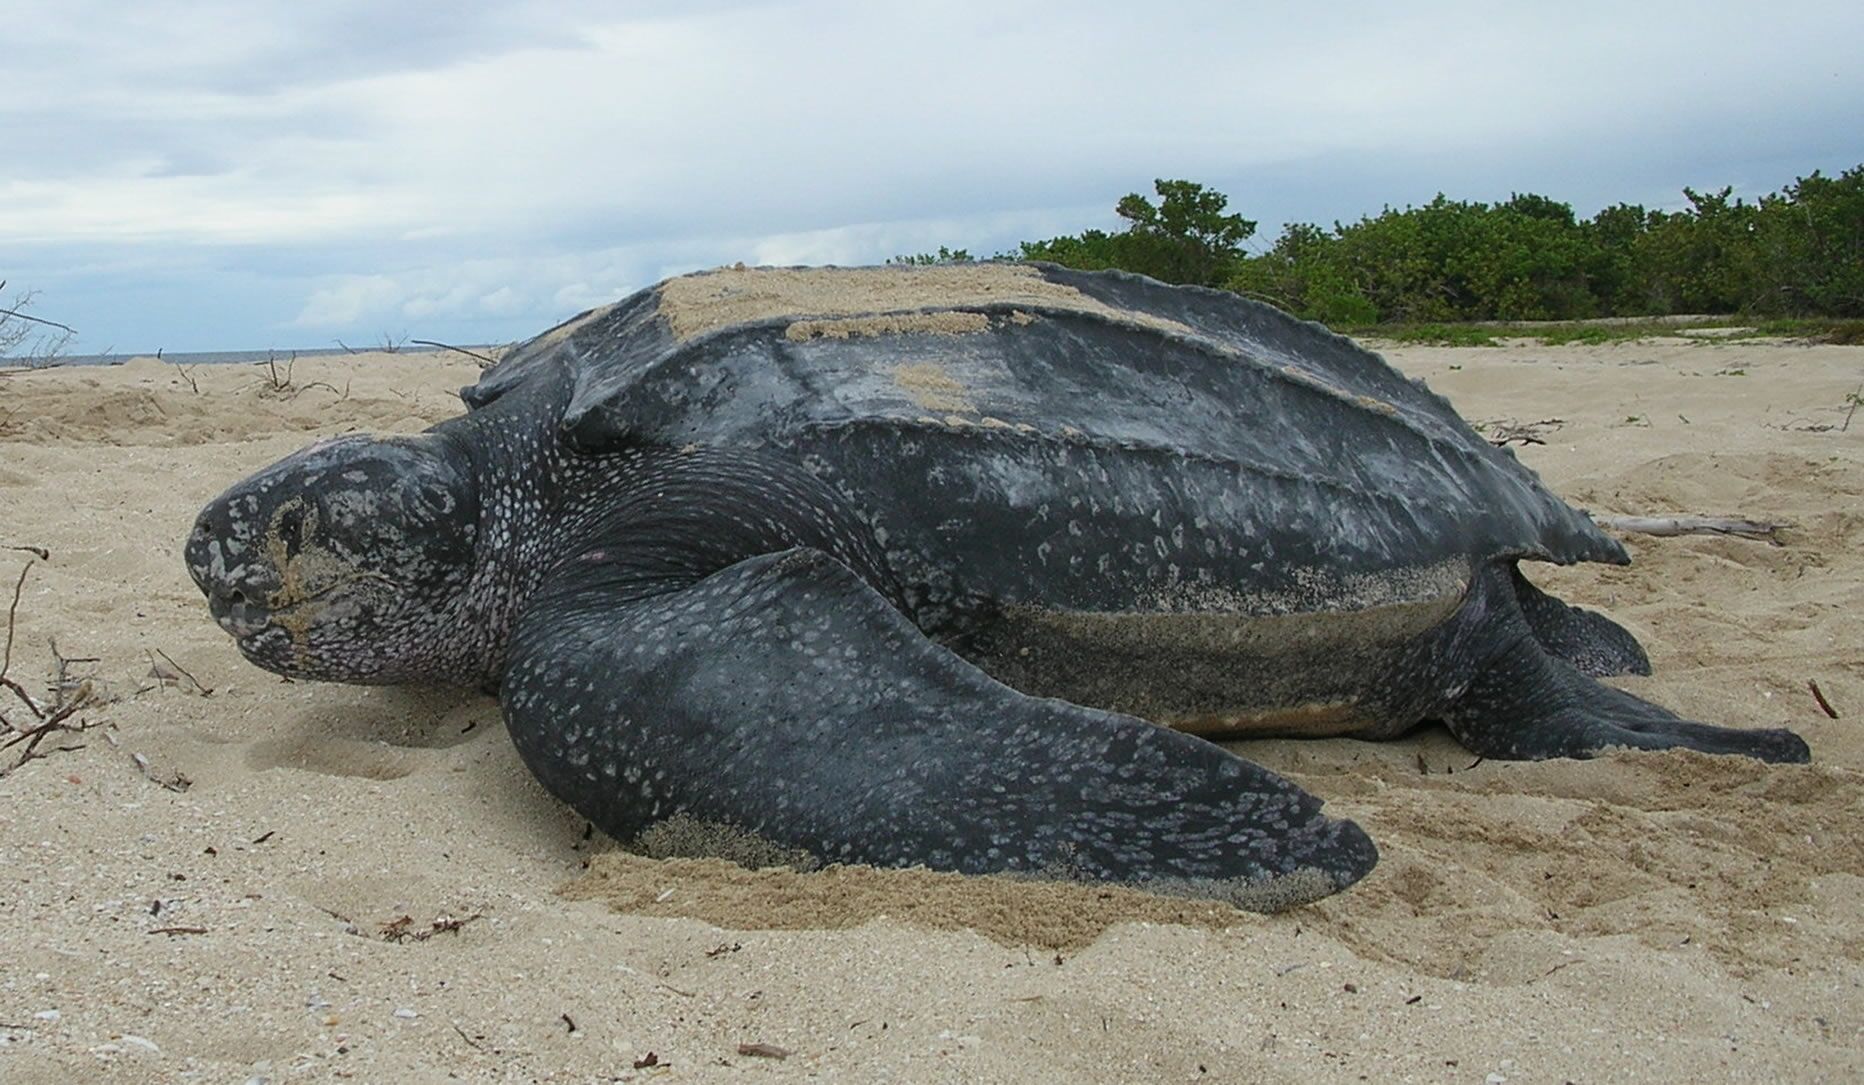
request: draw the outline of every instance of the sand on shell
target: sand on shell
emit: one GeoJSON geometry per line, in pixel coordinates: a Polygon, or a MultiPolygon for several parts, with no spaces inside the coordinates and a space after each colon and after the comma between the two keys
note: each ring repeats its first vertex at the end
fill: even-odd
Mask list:
{"type": "Polygon", "coordinates": [[[197,507],[235,479],[323,434],[416,431],[460,410],[452,391],[477,377],[470,358],[380,355],[299,360],[284,390],[252,366],[178,369],[155,361],[0,376],[0,546],[43,546],[51,559],[0,549],[5,592],[29,561],[8,673],[41,695],[57,669],[50,643],[94,677],[84,733],[57,736],[0,784],[0,1078],[9,1082],[554,1080],[1383,1081],[1859,1080],[1864,1057],[1864,418],[1841,433],[1846,396],[1864,380],[1864,348],[1661,340],[1621,345],[1389,350],[1477,422],[1547,423],[1519,455],[1573,502],[1611,513],[1734,513],[1792,522],[1777,544],[1708,537],[1630,539],[1635,565],[1531,571],[1544,586],[1607,610],[1646,639],[1657,675],[1623,684],[1694,717],[1737,726],[1793,726],[1812,743],[1813,765],[1778,767],[1674,752],[1527,765],[1480,762],[1438,730],[1390,743],[1253,741],[1234,749],[1291,776],[1367,827],[1384,852],[1377,871],[1349,893],[1270,918],[1128,892],[900,872],[781,873],[621,855],[543,793],[517,761],[491,701],[469,693],[288,684],[248,666],[210,621],[178,554],[197,507]],[[1814,680],[1841,718],[1827,718],[1807,688],[1814,680]]]}

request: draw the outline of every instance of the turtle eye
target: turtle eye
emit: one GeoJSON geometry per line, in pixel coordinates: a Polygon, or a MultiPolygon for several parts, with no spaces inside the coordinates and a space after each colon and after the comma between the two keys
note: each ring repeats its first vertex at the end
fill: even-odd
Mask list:
{"type": "Polygon", "coordinates": [[[442,484],[434,483],[422,486],[418,492],[418,497],[423,507],[432,514],[445,515],[452,513],[456,506],[456,499],[451,489],[442,484]]]}

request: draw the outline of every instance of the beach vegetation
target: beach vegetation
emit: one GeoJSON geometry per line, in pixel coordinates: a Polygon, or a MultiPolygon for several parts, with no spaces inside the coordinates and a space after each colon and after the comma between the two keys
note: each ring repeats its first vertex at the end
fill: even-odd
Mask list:
{"type": "MultiPolygon", "coordinates": [[[[1120,268],[1170,282],[1223,287],[1323,323],[1409,341],[1480,345],[1516,335],[1560,342],[1604,342],[1677,332],[1682,317],[1740,318],[1744,325],[1721,324],[1729,336],[1855,337],[1864,313],[1864,164],[1830,178],[1817,171],[1758,199],[1738,198],[1731,188],[1683,189],[1684,207],[1668,211],[1619,202],[1583,219],[1568,204],[1544,195],[1521,192],[1497,203],[1457,200],[1441,194],[1422,206],[1390,207],[1351,223],[1289,223],[1269,245],[1244,250],[1258,224],[1229,209],[1226,195],[1193,181],[1155,181],[1156,200],[1130,193],[1114,205],[1124,227],[1023,242],[1011,256],[1085,269],[1120,268]],[[1667,326],[1627,319],[1670,317],[1667,326]],[[1458,327],[1472,321],[1490,325],[1477,331],[1458,327]]],[[[950,249],[934,257],[901,258],[902,262],[948,262],[950,249]]]]}
{"type": "Polygon", "coordinates": [[[1115,204],[1115,212],[1127,225],[1115,232],[1090,229],[1078,234],[1022,243],[1016,255],[1019,259],[1047,261],[1084,270],[1119,269],[1145,274],[1164,282],[1221,287],[1244,256],[1243,243],[1255,233],[1257,223],[1227,210],[1228,198],[1223,194],[1191,181],[1159,179],[1153,184],[1157,202],[1135,192],[1124,196],[1115,204]]]}

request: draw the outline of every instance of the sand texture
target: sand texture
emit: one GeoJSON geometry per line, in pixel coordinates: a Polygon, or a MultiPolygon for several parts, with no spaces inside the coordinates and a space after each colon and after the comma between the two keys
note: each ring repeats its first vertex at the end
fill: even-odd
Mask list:
{"type": "MultiPolygon", "coordinates": [[[[475,694],[292,684],[249,667],[209,619],[179,555],[196,509],[234,480],[324,434],[417,431],[460,410],[452,391],[478,375],[470,358],[378,355],[299,360],[282,390],[261,366],[75,368],[0,375],[0,546],[48,550],[0,549],[0,603],[29,561],[6,675],[49,702],[62,653],[83,732],[53,735],[0,788],[0,1080],[10,1083],[200,1081],[1291,1081],[1542,1082],[1864,1080],[1864,411],[1844,433],[1844,398],[1864,381],[1864,348],[1676,340],[1597,346],[1390,350],[1475,422],[1535,430],[1519,455],[1573,503],[1616,514],[1738,514],[1790,523],[1776,544],[1720,537],[1630,538],[1633,566],[1530,570],[1551,591],[1603,608],[1646,640],[1657,673],[1624,686],[1696,718],[1736,726],[1793,726],[1812,743],[1814,764],[1778,767],[1674,752],[1537,764],[1480,763],[1438,729],[1380,745],[1347,740],[1239,742],[1236,750],[1292,777],[1365,826],[1384,852],[1379,869],[1349,893],[1272,918],[1136,893],[902,872],[783,872],[623,855],[541,791],[518,761],[491,701],[475,694]]],[[[0,713],[28,722],[14,695],[0,689],[0,713]]]]}

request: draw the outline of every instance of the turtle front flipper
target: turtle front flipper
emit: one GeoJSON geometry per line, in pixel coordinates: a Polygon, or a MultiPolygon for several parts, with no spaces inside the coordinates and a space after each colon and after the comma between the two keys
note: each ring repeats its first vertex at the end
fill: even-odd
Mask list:
{"type": "Polygon", "coordinates": [[[1200,740],[1131,717],[1019,694],[933,642],[844,564],[814,549],[794,549],[747,559],[682,588],[652,594],[586,564],[576,577],[556,577],[520,619],[501,696],[507,724],[525,761],[550,791],[618,840],[647,845],[674,825],[710,826],[712,836],[760,841],[758,854],[837,862],[1114,881],[1271,911],[1331,894],[1363,877],[1376,863],[1377,851],[1357,824],[1321,815],[1319,800],[1272,773],[1200,740]]]}
{"type": "MultiPolygon", "coordinates": [[[[1810,749],[1801,737],[1787,729],[1734,729],[1693,722],[1626,692],[1603,685],[1545,645],[1518,602],[1516,592],[1498,584],[1500,573],[1493,570],[1476,588],[1485,595],[1488,607],[1481,643],[1495,646],[1467,687],[1443,715],[1450,730],[1466,747],[1481,756],[1509,760],[1592,757],[1613,746],[1646,749],[1686,748],[1708,753],[1744,755],[1772,762],[1809,762],[1810,749]]],[[[1573,615],[1594,619],[1619,629],[1601,616],[1569,607],[1573,615]]]]}

